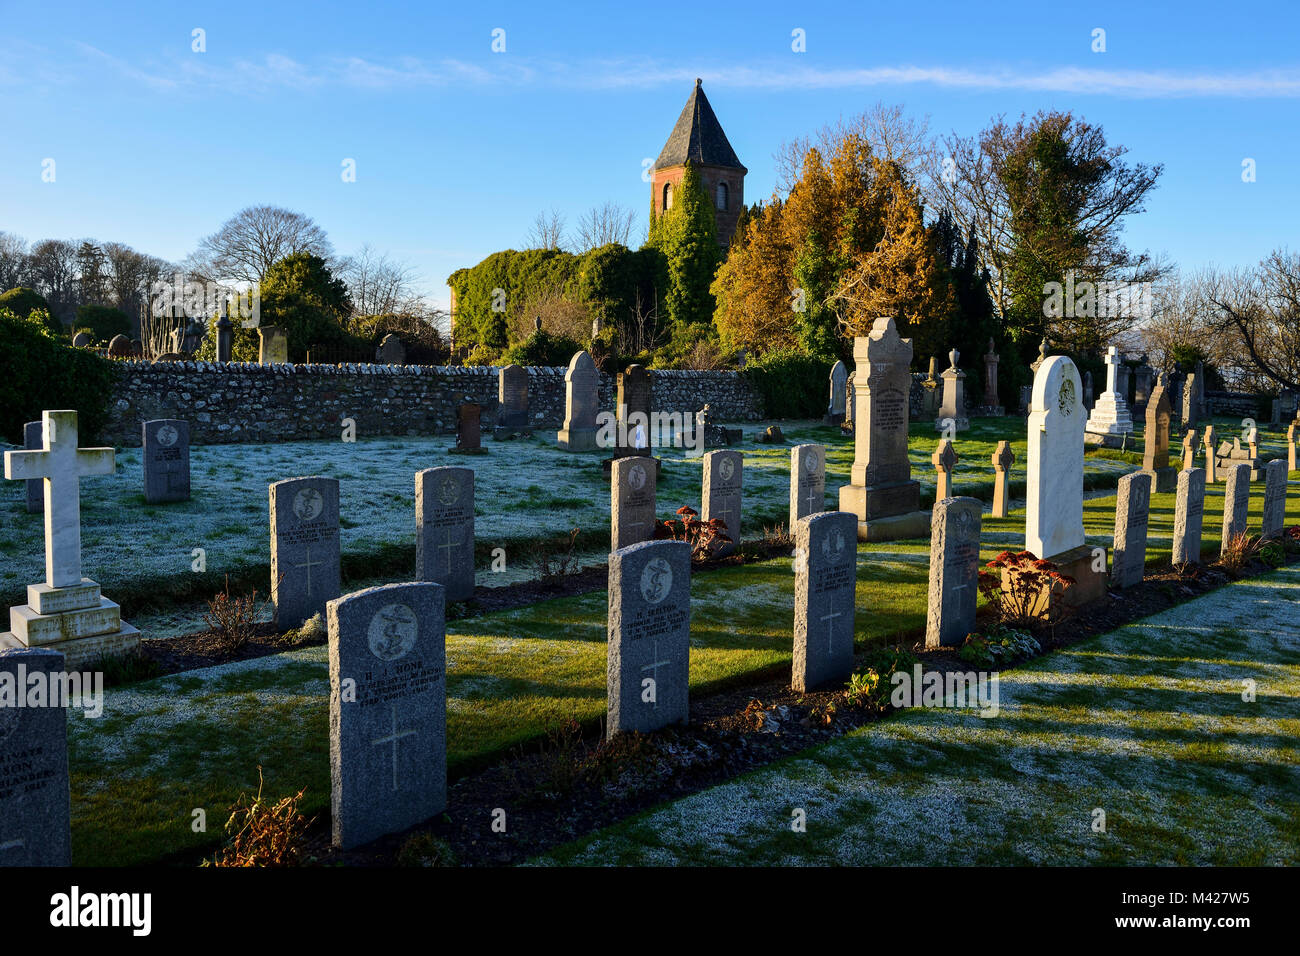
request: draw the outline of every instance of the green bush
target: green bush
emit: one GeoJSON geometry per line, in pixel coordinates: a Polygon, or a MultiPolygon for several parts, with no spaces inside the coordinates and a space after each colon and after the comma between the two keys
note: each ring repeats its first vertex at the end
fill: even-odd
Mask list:
{"type": "Polygon", "coordinates": [[[523,366],[567,366],[576,352],[582,350],[582,344],[566,336],[548,333],[544,329],[535,331],[529,338],[508,348],[501,356],[497,364],[504,365],[513,363],[523,366]]]}
{"type": "Polygon", "coordinates": [[[744,377],[762,394],[766,418],[771,419],[795,419],[822,418],[829,404],[829,374],[834,361],[790,349],[770,351],[747,365],[743,371],[744,377]]]}
{"type": "Polygon", "coordinates": [[[115,336],[119,334],[130,336],[132,330],[130,316],[118,309],[101,305],[86,304],[78,307],[75,324],[79,328],[85,328],[97,343],[107,343],[115,336]]]}
{"type": "Polygon", "coordinates": [[[47,300],[33,289],[26,287],[17,287],[0,294],[0,309],[7,309],[21,318],[27,318],[35,311],[43,314],[42,323],[54,334],[62,334],[64,330],[62,324],[52,316],[52,311],[47,300]]]}
{"type": "Polygon", "coordinates": [[[22,444],[24,423],[40,419],[43,410],[76,409],[79,414],[79,430],[82,443],[92,440],[103,426],[117,371],[113,363],[91,352],[74,349],[55,338],[46,324],[47,315],[38,311],[24,318],[6,309],[0,309],[0,366],[6,370],[0,378],[0,430],[10,443],[22,444]]]}

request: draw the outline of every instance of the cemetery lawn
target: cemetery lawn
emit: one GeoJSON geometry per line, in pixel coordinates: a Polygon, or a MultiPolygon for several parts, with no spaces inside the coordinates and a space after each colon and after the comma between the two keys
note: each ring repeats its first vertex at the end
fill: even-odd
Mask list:
{"type": "Polygon", "coordinates": [[[1294,865],[1300,862],[1300,568],[1293,567],[1237,582],[1160,614],[1041,657],[1000,677],[1000,716],[985,719],[970,710],[913,709],[724,784],[657,808],[549,854],[540,863],[609,865],[1294,865]],[[793,809],[806,811],[806,833],[792,832],[793,809]],[[1257,700],[1242,700],[1247,681],[1257,684],[1257,700]],[[1105,812],[1104,833],[1093,830],[1098,809],[1105,812]]]}
{"type": "MultiPolygon", "coordinates": [[[[133,865],[210,847],[219,841],[228,810],[241,793],[257,793],[257,766],[265,768],[265,796],[274,799],[306,788],[303,806],[308,813],[329,812],[326,649],[320,646],[182,673],[105,691],[105,715],[93,720],[69,714],[69,742],[73,811],[73,862],[78,865],[133,865]],[[206,810],[207,833],[192,832],[193,811],[206,810]]],[[[572,718],[594,728],[604,716],[606,703],[606,592],[602,590],[449,622],[447,639],[448,751],[451,776],[472,771],[572,718]]],[[[695,695],[790,671],[794,584],[790,558],[780,558],[697,574],[692,581],[691,690],[695,695]]],[[[860,647],[913,640],[923,631],[927,595],[929,542],[920,540],[858,546],[857,642],[860,647]]],[[[981,553],[986,561],[1002,550],[1023,548],[1023,511],[1004,519],[985,518],[981,553]]],[[[1173,518],[1173,495],[1152,496],[1150,552],[1151,561],[1168,560],[1173,518]]],[[[1109,547],[1116,503],[1113,496],[1084,502],[1089,543],[1109,547]]],[[[1223,485],[1206,490],[1206,555],[1217,554],[1223,485]]],[[[1288,498],[1288,525],[1300,523],[1300,494],[1288,498]]],[[[1251,527],[1258,528],[1263,495],[1257,492],[1251,500],[1251,527]]]]}
{"type": "MultiPolygon", "coordinates": [[[[175,504],[149,505],[143,500],[140,449],[119,450],[115,475],[82,479],[82,567],[135,625],[143,612],[164,612],[142,628],[146,637],[182,633],[200,628],[202,605],[183,616],[168,613],[182,603],[204,602],[230,581],[232,592],[268,594],[269,586],[268,484],[277,480],[316,473],[341,480],[341,538],[345,582],[401,579],[414,569],[414,473],[438,465],[464,465],[476,469],[477,584],[497,587],[534,574],[529,554],[539,539],[553,540],[579,527],[583,559],[602,564],[609,535],[609,486],[598,465],[605,452],[577,454],[557,450],[551,432],[537,432],[532,440],[484,442],[489,454],[470,458],[448,454],[455,440],[447,436],[361,439],[354,443],[332,442],[196,446],[191,451],[192,500],[175,504]],[[506,574],[489,572],[492,549],[506,549],[506,574]],[[197,548],[203,548],[206,572],[193,571],[197,548]]],[[[754,441],[767,423],[745,424],[744,537],[759,538],[764,528],[788,522],[789,445],[808,441],[827,445],[826,502],[833,508],[850,476],[854,444],[837,429],[810,422],[781,422],[788,445],[764,445],[754,441]]],[[[0,482],[0,599],[11,605],[25,603],[25,586],[43,579],[43,518],[26,512],[21,482],[0,482]]],[[[1009,417],[975,420],[956,440],[955,492],[992,501],[992,455],[1000,439],[1010,440],[1017,459],[1011,473],[1012,497],[1023,497],[1026,445],[1024,421],[1009,417]]],[[[681,449],[662,449],[664,465],[658,491],[660,517],[668,518],[683,504],[699,510],[702,463],[681,449]]],[[[1122,474],[1140,465],[1140,453],[1090,449],[1084,465],[1087,488],[1113,489],[1122,474]]],[[[934,470],[929,460],[939,437],[927,423],[912,423],[909,457],[926,505],[933,500],[934,470]]],[[[1277,434],[1262,433],[1265,455],[1282,451],[1277,434]]],[[[1225,421],[1223,435],[1239,424],[1225,421]]]]}

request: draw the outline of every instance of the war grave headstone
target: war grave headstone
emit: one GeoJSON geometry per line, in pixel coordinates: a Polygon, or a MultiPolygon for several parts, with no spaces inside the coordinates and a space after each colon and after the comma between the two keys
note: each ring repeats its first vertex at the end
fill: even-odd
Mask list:
{"type": "Polygon", "coordinates": [[[657,479],[655,463],[651,458],[643,456],[627,456],[613,460],[611,468],[611,552],[653,539],[656,525],[656,497],[657,479]]]}
{"type": "Polygon", "coordinates": [[[1173,491],[1176,485],[1176,470],[1169,465],[1169,453],[1171,422],[1171,409],[1162,373],[1150,395],[1145,414],[1144,451],[1142,472],[1152,477],[1152,491],[1159,493],[1173,491]]]}
{"type": "Polygon", "coordinates": [[[288,363],[288,343],[286,331],[282,328],[274,326],[258,326],[259,340],[259,364],[283,364],[288,363]]]}
{"type": "Polygon", "coordinates": [[[936,470],[936,490],[935,495],[936,503],[952,496],[952,473],[959,460],[952,443],[949,439],[941,439],[932,455],[931,461],[936,470]]]}
{"type": "Polygon", "coordinates": [[[707,523],[716,518],[722,521],[731,543],[720,548],[717,554],[725,555],[733,552],[742,539],[743,457],[739,451],[719,450],[704,454],[701,520],[707,523]]]}
{"type": "Polygon", "coordinates": [[[837,360],[831,370],[829,377],[830,393],[828,407],[824,420],[824,424],[831,425],[838,425],[844,423],[846,412],[846,391],[848,374],[846,365],[841,360],[837,360]]]}
{"type": "Polygon", "coordinates": [[[1149,521],[1150,499],[1153,481],[1150,472],[1141,471],[1125,475],[1119,480],[1112,556],[1111,585],[1118,589],[1126,589],[1141,582],[1144,574],[1149,521]]]}
{"type": "Polygon", "coordinates": [[[340,595],[339,480],[327,477],[308,476],[281,480],[269,485],[272,596],[277,626],[292,629],[317,614],[324,614],[326,604],[340,595]]]}
{"type": "Polygon", "coordinates": [[[566,374],[566,413],[563,426],[557,434],[557,443],[561,448],[571,451],[586,451],[596,448],[599,373],[590,354],[581,350],[573,356],[566,374]]]}
{"type": "Polygon", "coordinates": [[[824,510],[825,472],[825,447],[819,444],[800,444],[791,449],[790,477],[789,528],[793,529],[798,520],[807,516],[820,513],[824,510]]]}
{"type": "Polygon", "coordinates": [[[607,738],[628,731],[649,732],[671,724],[687,723],[689,712],[690,548],[688,542],[660,540],[640,543],[611,553],[609,563],[607,669],[607,738]]]}
{"type": "Polygon", "coordinates": [[[1084,418],[1080,395],[1081,387],[1077,368],[1067,356],[1051,356],[1041,365],[1035,375],[1028,427],[1026,526],[1026,550],[1057,565],[1059,571],[1077,582],[1062,594],[1064,605],[1077,606],[1106,595],[1105,553],[1103,548],[1099,562],[1085,540],[1083,519],[1084,418]]]}
{"type": "MultiPolygon", "coordinates": [[[[70,789],[65,706],[20,706],[0,703],[0,867],[65,867],[71,864],[70,789]]],[[[65,667],[63,655],[46,647],[0,648],[0,671],[4,683],[25,693],[30,681],[37,678],[48,687],[56,684],[65,667]]]]}
{"type": "MultiPolygon", "coordinates": [[[[27,512],[33,514],[38,514],[42,512],[44,495],[42,479],[30,479],[25,482],[25,504],[27,512]]],[[[43,448],[43,421],[24,423],[24,449],[29,450],[38,450],[43,448]]]]}
{"type": "Polygon", "coordinates": [[[856,389],[854,442],[855,454],[850,483],[839,490],[839,509],[857,515],[859,540],[876,541],[923,537],[929,527],[930,514],[919,509],[919,482],[912,480],[908,449],[911,341],[900,338],[892,317],[878,317],[869,335],[855,338],[856,389]]]}
{"type": "Polygon", "coordinates": [[[801,518],[793,526],[795,549],[795,601],[792,688],[800,693],[821,687],[841,684],[848,680],[853,670],[857,539],[855,516],[846,512],[825,512],[801,518]]]}
{"type": "Polygon", "coordinates": [[[1101,444],[1111,447],[1121,447],[1122,437],[1133,431],[1132,417],[1127,403],[1121,390],[1125,385],[1121,380],[1122,359],[1117,348],[1110,346],[1105,357],[1107,376],[1106,390],[1099,396],[1086,423],[1087,442],[1094,444],[1101,444]]]}
{"type": "Polygon", "coordinates": [[[145,421],[142,425],[142,451],[144,494],[146,501],[151,504],[185,501],[190,500],[190,427],[188,421],[175,419],[145,421]]]}
{"type": "Polygon", "coordinates": [[[952,427],[957,431],[967,430],[970,426],[966,411],[964,386],[965,374],[956,366],[961,354],[954,349],[949,352],[950,367],[942,373],[943,395],[935,425],[936,430],[946,430],[948,420],[953,423],[952,427]]]}
{"type": "Polygon", "coordinates": [[[1244,462],[1226,467],[1223,517],[1221,539],[1221,554],[1226,552],[1232,545],[1233,540],[1247,532],[1248,513],[1250,489],[1250,466],[1244,462]]]}
{"type": "Polygon", "coordinates": [[[328,602],[332,838],[335,845],[348,850],[428,820],[447,808],[445,611],[443,587],[431,582],[388,584],[356,592],[328,602]]]}
{"type": "Polygon", "coordinates": [[[926,634],[926,648],[960,646],[974,629],[977,604],[982,502],[971,497],[951,497],[937,501],[933,510],[926,634]]]}
{"type": "Polygon", "coordinates": [[[470,468],[448,466],[421,470],[415,476],[416,522],[416,580],[436,583],[445,587],[447,601],[464,601],[472,597],[474,588],[475,507],[475,472],[470,468]]]}
{"type": "Polygon", "coordinates": [[[998,518],[1004,518],[1008,516],[1010,496],[1010,470],[1015,461],[1015,456],[1008,441],[999,441],[995,451],[991,458],[995,473],[994,490],[994,496],[992,508],[992,516],[998,518]]]}
{"type": "Polygon", "coordinates": [[[42,483],[45,543],[45,582],[27,586],[27,605],[10,607],[10,630],[0,635],[0,648],[40,647],[64,654],[64,667],[73,671],[103,656],[118,656],[139,646],[140,631],[120,619],[120,606],[103,596],[97,582],[82,576],[79,478],[115,473],[113,448],[78,448],[78,414],[72,410],[51,410],[42,414],[42,445],[41,449],[5,452],[5,478],[12,480],[40,479],[42,483]]]}
{"type": "Polygon", "coordinates": [[[1192,467],[1179,473],[1177,486],[1173,542],[1171,563],[1176,566],[1200,563],[1206,481],[1204,469],[1192,467]]]}
{"type": "Polygon", "coordinates": [[[1261,536],[1266,539],[1280,536],[1284,530],[1287,494],[1288,471],[1286,462],[1280,459],[1274,459],[1263,468],[1265,484],[1261,536]]]}

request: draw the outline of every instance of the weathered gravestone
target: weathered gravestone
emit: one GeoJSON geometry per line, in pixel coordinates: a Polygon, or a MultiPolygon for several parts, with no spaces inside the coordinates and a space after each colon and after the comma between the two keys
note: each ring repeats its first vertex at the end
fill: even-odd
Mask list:
{"type": "Polygon", "coordinates": [[[228,316],[224,314],[216,321],[216,362],[221,363],[227,363],[231,361],[233,346],[233,334],[234,326],[228,316]]]}
{"type": "Polygon", "coordinates": [[[1114,534],[1111,582],[1116,589],[1125,589],[1140,583],[1144,575],[1149,520],[1150,498],[1152,491],[1152,476],[1147,472],[1141,471],[1125,475],[1119,480],[1114,534]]]}
{"type": "Polygon", "coordinates": [[[483,451],[481,443],[481,417],[482,407],[476,403],[465,402],[459,405],[457,411],[456,445],[454,451],[461,453],[478,453],[483,451]]]}
{"type": "Polygon", "coordinates": [[[1297,462],[1297,446],[1300,441],[1300,425],[1293,421],[1288,427],[1286,435],[1288,471],[1292,472],[1297,471],[1300,466],[1297,462]]]}
{"type": "Polygon", "coordinates": [[[956,431],[967,430],[970,426],[966,413],[964,386],[965,374],[956,366],[961,354],[955,349],[949,352],[950,367],[943,372],[943,396],[935,424],[936,430],[944,430],[949,426],[945,423],[951,420],[956,431]]]}
{"type": "Polygon", "coordinates": [[[809,515],[792,525],[795,548],[795,598],[792,688],[800,693],[821,687],[843,684],[850,676],[853,669],[856,568],[856,519],[845,511],[809,515]]]}
{"type": "Polygon", "coordinates": [[[1177,485],[1173,542],[1171,562],[1174,566],[1200,563],[1201,553],[1205,489],[1206,483],[1204,469],[1192,468],[1180,472],[1177,485]]]}
{"type": "Polygon", "coordinates": [[[1181,471],[1188,471],[1196,467],[1195,461],[1199,450],[1200,437],[1193,428],[1185,433],[1182,444],[1181,471]]]}
{"type": "Polygon", "coordinates": [[[1006,413],[999,401],[998,386],[998,367],[1000,358],[994,347],[993,339],[989,338],[988,349],[984,357],[985,367],[985,390],[981,406],[978,410],[978,415],[1000,417],[1006,413]]]}
{"type": "Polygon", "coordinates": [[[142,426],[142,450],[144,493],[146,501],[151,504],[190,500],[190,427],[187,420],[164,420],[145,421],[142,426]]]}
{"type": "Polygon", "coordinates": [[[525,428],[529,425],[528,413],[529,403],[527,370],[516,364],[510,364],[500,369],[498,376],[498,398],[499,406],[497,422],[499,428],[511,430],[525,428]]]}
{"type": "Polygon", "coordinates": [[[1085,542],[1083,514],[1084,415],[1080,395],[1080,380],[1074,363],[1065,356],[1049,356],[1035,374],[1028,425],[1026,496],[1026,550],[1057,565],[1060,572],[1075,579],[1076,584],[1064,591],[1063,603],[1076,606],[1104,596],[1106,584],[1104,548],[1099,559],[1085,542]]]}
{"type": "MultiPolygon", "coordinates": [[[[936,374],[936,360],[932,355],[929,360],[927,376],[921,383],[921,398],[918,418],[928,418],[932,420],[938,416],[942,397],[942,382],[936,374]]],[[[910,396],[909,398],[909,421],[911,417],[910,396]]],[[[855,348],[855,362],[857,361],[855,348]]]]}
{"type": "Polygon", "coordinates": [[[1267,464],[1264,469],[1265,490],[1264,495],[1261,536],[1266,539],[1281,535],[1284,528],[1286,510],[1288,471],[1286,462],[1280,459],[1275,459],[1267,464]]]}
{"type": "Polygon", "coordinates": [[[1134,396],[1131,414],[1135,416],[1145,416],[1148,404],[1151,396],[1155,371],[1148,363],[1147,356],[1143,354],[1140,365],[1134,370],[1134,396]]]}
{"type": "Polygon", "coordinates": [[[416,515],[416,580],[437,583],[445,587],[447,601],[464,601],[472,597],[474,588],[475,507],[475,474],[472,469],[460,467],[438,467],[419,471],[415,477],[416,515]]]}
{"type": "Polygon", "coordinates": [[[1208,485],[1218,482],[1215,443],[1216,435],[1215,428],[1212,424],[1205,427],[1203,445],[1205,449],[1205,459],[1206,481],[1208,485]]]}
{"type": "Polygon", "coordinates": [[[1095,394],[1092,374],[1090,370],[1084,373],[1083,382],[1083,399],[1084,409],[1086,413],[1090,414],[1095,402],[1095,394]]]}
{"type": "Polygon", "coordinates": [[[562,429],[556,434],[559,447],[572,451],[590,450],[596,448],[599,373],[591,356],[584,350],[573,355],[566,376],[566,414],[562,429]]]}
{"type": "Polygon", "coordinates": [[[617,384],[618,434],[615,456],[632,455],[647,455],[650,444],[650,416],[653,409],[653,374],[638,364],[632,364],[618,376],[617,384]]]}
{"type": "Polygon", "coordinates": [[[743,458],[739,451],[719,450],[704,454],[701,520],[707,523],[716,518],[722,521],[731,543],[720,548],[716,554],[720,556],[732,553],[741,540],[742,526],[743,458]]]}
{"type": "Polygon", "coordinates": [[[1010,479],[1010,470],[1015,461],[1015,456],[1008,441],[999,441],[991,460],[995,470],[994,497],[992,508],[992,517],[1001,518],[1007,517],[1010,497],[1009,489],[1010,479]]]}
{"type": "Polygon", "coordinates": [[[1086,423],[1086,432],[1095,437],[1098,443],[1120,445],[1119,437],[1133,432],[1131,413],[1122,389],[1127,386],[1121,380],[1122,359],[1117,348],[1110,346],[1105,357],[1107,372],[1106,390],[1098,398],[1086,423]]]}
{"type": "Polygon", "coordinates": [[[269,485],[272,597],[277,625],[282,629],[295,628],[316,614],[324,614],[326,603],[338,597],[340,591],[339,480],[327,477],[309,476],[282,480],[269,485]]]}
{"type": "Polygon", "coordinates": [[[399,365],[406,365],[406,346],[395,333],[388,333],[381,340],[376,351],[376,360],[378,364],[399,365]]]}
{"type": "Polygon", "coordinates": [[[855,455],[850,484],[840,487],[839,510],[857,514],[859,540],[876,541],[923,536],[929,525],[929,514],[919,510],[919,482],[912,480],[908,449],[911,341],[900,338],[892,317],[877,318],[869,336],[855,337],[854,354],[856,366],[854,428],[855,455]]]}
{"type": "Polygon", "coordinates": [[[1200,416],[1200,407],[1203,395],[1203,375],[1202,366],[1198,362],[1198,371],[1189,374],[1184,387],[1181,406],[1181,422],[1184,427],[1189,429],[1197,427],[1200,416]]]}
{"type": "Polygon", "coordinates": [[[611,552],[653,539],[656,525],[656,496],[657,474],[654,459],[642,456],[627,456],[613,460],[611,467],[611,552]]]}
{"type": "Polygon", "coordinates": [[[1144,442],[1143,472],[1151,477],[1153,492],[1164,493],[1174,490],[1176,482],[1176,471],[1169,464],[1169,453],[1171,422],[1171,410],[1163,372],[1146,402],[1144,442]]]}
{"type": "Polygon", "coordinates": [[[838,359],[833,366],[829,375],[830,393],[828,408],[824,418],[824,424],[831,425],[839,425],[844,421],[846,412],[846,389],[848,373],[845,364],[838,359]]]}
{"type": "Polygon", "coordinates": [[[825,447],[818,444],[801,444],[791,448],[790,476],[789,527],[792,531],[799,519],[822,512],[824,508],[825,468],[825,447]]]}
{"type": "Polygon", "coordinates": [[[258,330],[259,338],[259,364],[288,364],[288,344],[286,331],[282,328],[274,326],[260,326],[258,330]]]}
{"type": "Polygon", "coordinates": [[[949,439],[941,439],[932,455],[931,461],[936,470],[936,488],[935,497],[936,503],[952,496],[952,473],[959,459],[949,439]]]}
{"type": "Polygon", "coordinates": [[[43,706],[30,706],[26,696],[33,681],[46,688],[60,687],[65,662],[61,653],[43,648],[0,649],[0,867],[50,867],[70,865],[70,794],[65,701],[55,702],[48,698],[43,706]]]}
{"type": "Polygon", "coordinates": [[[72,343],[73,347],[80,348],[86,348],[91,346],[93,342],[90,336],[84,332],[78,332],[73,338],[72,343]]]}
{"type": "Polygon", "coordinates": [[[974,629],[978,596],[979,550],[983,503],[971,497],[953,497],[937,501],[933,510],[926,636],[926,648],[959,647],[974,629]]]}
{"type": "Polygon", "coordinates": [[[1231,546],[1234,539],[1247,533],[1247,528],[1250,486],[1250,465],[1242,463],[1227,467],[1225,471],[1225,487],[1223,517],[1221,537],[1221,554],[1226,552],[1231,546]]]}
{"type": "Polygon", "coordinates": [[[691,546],[685,541],[649,541],[612,552],[609,562],[607,668],[608,738],[629,731],[646,732],[688,720],[690,593],[691,546]]]}
{"type": "Polygon", "coordinates": [[[436,815],[446,808],[446,708],[444,591],[438,584],[419,582],[386,585],[359,591],[329,602],[330,728],[331,802],[334,844],[346,850],[404,830],[436,815]]]}
{"type": "Polygon", "coordinates": [[[5,478],[12,480],[42,480],[46,582],[27,586],[27,605],[10,607],[10,631],[0,634],[0,648],[40,647],[62,653],[67,670],[76,670],[102,657],[120,655],[139,646],[140,631],[121,620],[119,605],[102,596],[98,583],[81,575],[80,477],[115,473],[113,448],[78,448],[78,416],[75,410],[53,410],[42,413],[42,447],[37,450],[5,451],[5,478]]]}
{"type": "Polygon", "coordinates": [[[122,334],[118,334],[111,339],[108,346],[108,353],[111,358],[121,358],[130,357],[133,353],[132,344],[128,337],[122,334]]]}
{"type": "MultiPolygon", "coordinates": [[[[28,479],[25,483],[25,500],[27,513],[38,514],[42,512],[44,492],[42,479],[28,479]]],[[[38,450],[43,448],[43,425],[41,421],[25,423],[24,428],[24,449],[29,450],[38,450]]]]}
{"type": "Polygon", "coordinates": [[[852,436],[854,425],[854,411],[856,407],[856,372],[849,372],[846,382],[845,418],[840,427],[843,434],[852,436]]]}

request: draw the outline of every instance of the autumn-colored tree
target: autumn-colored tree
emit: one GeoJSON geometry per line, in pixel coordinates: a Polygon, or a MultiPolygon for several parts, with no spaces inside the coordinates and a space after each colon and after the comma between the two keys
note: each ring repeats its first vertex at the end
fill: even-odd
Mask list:
{"type": "Polygon", "coordinates": [[[758,214],[747,218],[734,236],[730,255],[719,271],[712,290],[717,302],[715,322],[724,343],[733,348],[745,348],[756,352],[796,347],[797,341],[792,321],[794,301],[787,286],[792,255],[782,226],[783,204],[775,199],[758,214]]]}

